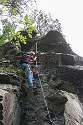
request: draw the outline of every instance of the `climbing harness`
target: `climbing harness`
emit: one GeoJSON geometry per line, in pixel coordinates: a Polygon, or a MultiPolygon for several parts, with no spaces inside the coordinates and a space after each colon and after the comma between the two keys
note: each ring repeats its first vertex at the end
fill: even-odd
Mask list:
{"type": "MultiPolygon", "coordinates": [[[[41,81],[39,72],[37,70],[39,81],[40,85],[43,96],[44,102],[46,106],[47,111],[47,115],[49,119],[50,124],[54,123],[53,122],[51,118],[50,113],[48,107],[48,106],[44,92],[43,87],[41,81]]],[[[37,41],[36,43],[36,54],[37,52],[37,41]]],[[[36,61],[36,67],[37,65],[37,59],[36,61]]]]}

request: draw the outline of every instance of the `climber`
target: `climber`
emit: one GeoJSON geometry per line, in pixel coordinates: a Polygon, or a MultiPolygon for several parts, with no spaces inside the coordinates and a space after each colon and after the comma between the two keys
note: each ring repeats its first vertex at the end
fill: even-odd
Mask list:
{"type": "Polygon", "coordinates": [[[33,72],[37,70],[38,67],[36,67],[36,70],[33,70],[33,68],[31,68],[30,61],[36,61],[37,57],[35,57],[35,53],[31,51],[29,54],[24,54],[21,59],[20,62],[22,70],[25,70],[26,72],[26,73],[28,80],[28,85],[26,86],[33,87],[33,83],[34,77],[33,76],[33,72]]]}

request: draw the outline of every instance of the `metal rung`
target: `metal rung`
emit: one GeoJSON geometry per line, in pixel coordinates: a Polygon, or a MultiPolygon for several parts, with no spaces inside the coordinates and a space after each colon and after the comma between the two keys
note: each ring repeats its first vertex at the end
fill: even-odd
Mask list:
{"type": "Polygon", "coordinates": [[[39,74],[41,76],[44,74],[39,74]]]}

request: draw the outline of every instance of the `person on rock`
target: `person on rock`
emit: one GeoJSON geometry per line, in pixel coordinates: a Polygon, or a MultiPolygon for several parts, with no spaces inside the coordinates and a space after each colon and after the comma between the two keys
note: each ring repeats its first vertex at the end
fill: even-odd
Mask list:
{"type": "MultiPolygon", "coordinates": [[[[35,53],[31,51],[28,55],[26,54],[22,55],[24,56],[22,57],[20,62],[21,66],[22,69],[25,70],[27,77],[28,82],[27,80],[28,83],[27,86],[32,87],[33,87],[33,79],[34,81],[33,72],[34,72],[33,68],[31,68],[30,62],[32,61],[36,61],[37,57],[35,57],[35,53]]],[[[35,71],[39,68],[37,66],[35,71]]]]}

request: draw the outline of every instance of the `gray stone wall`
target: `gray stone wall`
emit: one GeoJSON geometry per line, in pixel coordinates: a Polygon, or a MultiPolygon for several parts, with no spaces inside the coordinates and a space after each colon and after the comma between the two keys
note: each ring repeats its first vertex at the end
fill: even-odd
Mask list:
{"type": "Polygon", "coordinates": [[[69,81],[74,83],[79,84],[83,83],[83,70],[75,69],[73,68],[75,67],[71,67],[71,68],[67,66],[60,66],[58,70],[60,74],[60,78],[64,80],[69,81]]]}
{"type": "Polygon", "coordinates": [[[20,115],[21,111],[19,106],[17,98],[15,94],[8,92],[4,90],[0,89],[0,125],[19,125],[20,119],[20,115]]]}

